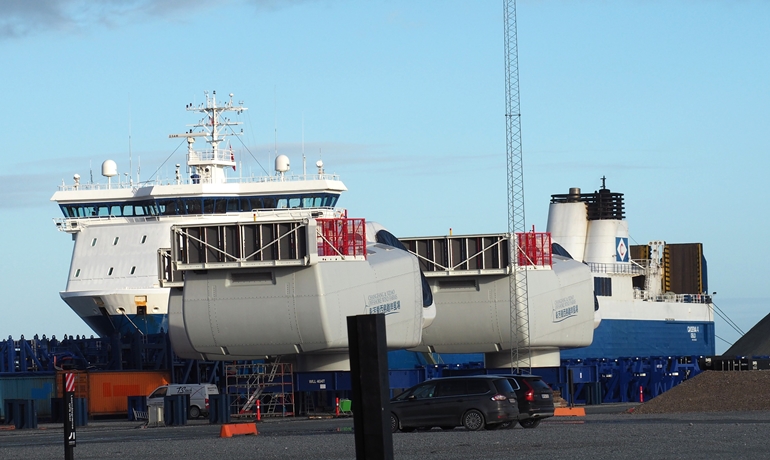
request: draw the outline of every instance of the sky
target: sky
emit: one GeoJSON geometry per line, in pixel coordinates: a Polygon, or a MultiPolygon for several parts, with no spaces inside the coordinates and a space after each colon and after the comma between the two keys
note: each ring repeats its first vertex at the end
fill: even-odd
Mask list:
{"type": "MultiPolygon", "coordinates": [[[[339,174],[349,190],[339,202],[352,216],[380,222],[399,237],[507,232],[503,17],[501,1],[462,0],[318,1],[223,0],[216,2],[168,0],[10,0],[0,18],[0,54],[3,64],[0,124],[5,142],[0,151],[5,166],[0,173],[0,247],[5,260],[0,266],[4,300],[0,308],[0,337],[93,334],[58,296],[65,287],[72,249],[70,235],[56,230],[52,219],[62,215],[50,198],[62,181],[70,184],[75,173],[98,180],[102,161],[113,158],[121,173],[147,179],[173,177],[173,163],[184,163],[184,150],[168,134],[181,132],[198,118],[184,111],[185,104],[203,102],[205,91],[218,91],[219,101],[230,92],[249,109],[242,117],[248,153],[238,151],[244,175],[271,171],[275,152],[291,157],[293,170],[301,171],[303,147],[310,168],[320,157],[327,172],[339,174]]],[[[603,175],[610,190],[624,193],[632,245],[661,239],[671,243],[702,242],[708,263],[709,288],[719,309],[745,332],[770,311],[766,261],[755,247],[767,238],[770,220],[764,200],[770,142],[770,52],[770,3],[761,1],[594,1],[520,0],[517,4],[521,117],[526,226],[544,230],[550,196],[578,186],[586,193],[600,188],[603,175]]],[[[718,354],[741,335],[717,317],[718,354]]]]}

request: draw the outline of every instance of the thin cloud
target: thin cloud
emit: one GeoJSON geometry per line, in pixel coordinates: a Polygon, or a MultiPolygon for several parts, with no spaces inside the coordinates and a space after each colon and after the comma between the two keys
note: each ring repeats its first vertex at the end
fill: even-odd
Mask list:
{"type": "Polygon", "coordinates": [[[63,33],[80,34],[97,26],[113,28],[150,18],[154,20],[181,20],[203,10],[227,11],[230,5],[239,4],[252,5],[257,13],[261,11],[273,11],[294,6],[314,0],[227,0],[216,2],[205,0],[12,0],[3,4],[0,19],[0,40],[21,38],[42,33],[63,33]]]}
{"type": "Polygon", "coordinates": [[[0,196],[3,196],[3,200],[0,200],[0,210],[16,208],[23,208],[27,209],[50,206],[50,199],[59,183],[53,174],[28,174],[26,175],[6,175],[0,176],[0,196]]]}

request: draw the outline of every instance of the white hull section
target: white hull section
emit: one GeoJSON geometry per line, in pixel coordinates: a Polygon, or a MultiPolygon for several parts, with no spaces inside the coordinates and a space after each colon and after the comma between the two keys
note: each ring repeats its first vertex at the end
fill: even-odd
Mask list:
{"type": "Polygon", "coordinates": [[[348,343],[346,317],[380,312],[386,314],[387,346],[391,349],[401,349],[415,346],[420,343],[424,312],[419,268],[415,257],[408,253],[385,245],[375,244],[367,246],[367,260],[322,261],[305,267],[283,267],[228,270],[186,271],[183,289],[174,289],[171,297],[169,322],[172,345],[179,356],[194,359],[221,360],[253,359],[273,355],[302,355],[298,362],[305,370],[322,370],[349,366],[346,359],[348,343]],[[319,353],[317,364],[311,357],[319,353]]]}
{"type": "MultiPolygon", "coordinates": [[[[436,320],[424,330],[422,344],[413,350],[434,353],[489,353],[487,367],[505,367],[510,365],[510,351],[512,347],[510,289],[508,276],[486,276],[473,277],[429,278],[437,308],[436,320]]],[[[529,298],[529,342],[531,365],[538,367],[559,365],[559,348],[589,346],[593,338],[594,320],[594,303],[591,276],[587,267],[570,259],[554,257],[553,269],[530,269],[527,275],[529,298]]],[[[528,351],[520,349],[520,354],[528,351]]]]}

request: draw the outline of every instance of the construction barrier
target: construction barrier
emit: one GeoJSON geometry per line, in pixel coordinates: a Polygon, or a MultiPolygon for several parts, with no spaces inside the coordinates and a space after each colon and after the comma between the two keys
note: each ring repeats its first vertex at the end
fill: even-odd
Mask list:
{"type": "Polygon", "coordinates": [[[229,438],[235,435],[246,435],[250,434],[257,435],[258,433],[255,423],[239,423],[235,424],[223,424],[220,431],[220,437],[225,438],[229,438]]]}

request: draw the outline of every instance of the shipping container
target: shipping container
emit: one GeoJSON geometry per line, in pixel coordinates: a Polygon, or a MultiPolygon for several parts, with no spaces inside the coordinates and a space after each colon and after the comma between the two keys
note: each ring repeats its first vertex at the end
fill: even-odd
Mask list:
{"type": "MultiPolygon", "coordinates": [[[[84,372],[76,372],[76,385],[75,398],[87,398],[89,417],[105,415],[127,415],[128,405],[128,396],[147,396],[158,386],[170,383],[170,375],[168,371],[92,371],[84,372]]],[[[57,377],[57,392],[61,397],[61,380],[64,372],[58,372],[57,377]]]]}
{"type": "Polygon", "coordinates": [[[56,396],[55,381],[56,383],[56,376],[53,372],[49,373],[40,372],[32,374],[25,374],[0,377],[0,417],[5,420],[5,399],[17,399],[34,400],[37,414],[39,418],[47,418],[51,416],[51,398],[56,396]]]}

